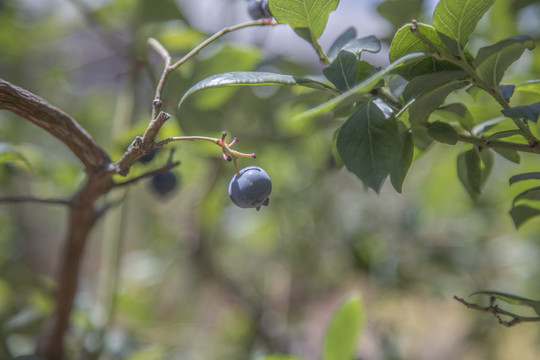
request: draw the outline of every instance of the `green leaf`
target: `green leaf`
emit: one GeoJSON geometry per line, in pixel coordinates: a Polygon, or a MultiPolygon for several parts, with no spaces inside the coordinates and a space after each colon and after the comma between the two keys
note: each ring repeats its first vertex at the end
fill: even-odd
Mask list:
{"type": "Polygon", "coordinates": [[[513,136],[520,136],[523,134],[521,130],[516,129],[514,130],[510,130],[500,131],[492,134],[488,136],[487,140],[498,139],[505,138],[513,136]]]}
{"type": "Polygon", "coordinates": [[[493,148],[493,150],[508,160],[513,162],[517,164],[520,164],[521,160],[521,156],[520,156],[519,152],[508,149],[500,148],[493,148]]]}
{"type": "Polygon", "coordinates": [[[327,22],[329,14],[337,8],[339,0],[297,0],[293,1],[287,0],[271,0],[269,3],[271,11],[277,22],[287,24],[293,28],[300,36],[312,43],[316,42],[322,34],[327,22]]]}
{"type": "Polygon", "coordinates": [[[506,116],[512,118],[525,118],[530,120],[536,123],[540,115],[540,102],[522,106],[518,106],[506,109],[501,110],[501,113],[506,116]]]}
{"type": "Polygon", "coordinates": [[[474,119],[472,115],[464,104],[460,103],[453,103],[442,107],[438,108],[437,112],[444,114],[444,116],[450,120],[458,121],[462,127],[466,130],[470,132],[474,126],[474,119]]]}
{"type": "Polygon", "coordinates": [[[342,49],[342,51],[346,51],[354,54],[359,57],[363,51],[367,51],[373,53],[378,53],[381,49],[381,44],[379,39],[374,36],[363,37],[365,38],[354,39],[350,40],[342,49]]]}
{"type": "Polygon", "coordinates": [[[305,119],[329,112],[335,108],[340,104],[344,102],[353,100],[363,93],[367,93],[372,90],[374,86],[378,84],[384,77],[398,68],[407,64],[415,61],[426,56],[426,53],[412,53],[414,54],[409,54],[397,60],[384,69],[379,71],[355,86],[355,87],[340,95],[312,109],[298,115],[293,119],[296,121],[305,119]]]}
{"type": "Polygon", "coordinates": [[[448,144],[454,145],[458,142],[459,136],[457,132],[450,124],[440,121],[435,121],[429,125],[427,132],[430,137],[437,141],[448,144]]]}
{"type": "Polygon", "coordinates": [[[540,210],[526,205],[519,205],[514,207],[510,210],[510,214],[512,218],[516,228],[519,228],[525,223],[529,220],[535,217],[540,216],[540,210]]]}
{"type": "Polygon", "coordinates": [[[345,51],[341,51],[335,60],[327,67],[323,71],[324,76],[336,86],[340,90],[345,91],[355,86],[356,82],[356,77],[359,59],[352,53],[345,51]]]}
{"type": "Polygon", "coordinates": [[[213,75],[200,81],[190,88],[182,97],[178,105],[179,108],[187,97],[198,91],[205,89],[223,87],[246,86],[282,85],[297,85],[327,91],[336,94],[336,90],[326,84],[310,79],[287,75],[265,72],[257,72],[238,71],[213,75]]]}
{"type": "Polygon", "coordinates": [[[414,152],[414,137],[412,131],[407,131],[402,134],[402,141],[401,158],[394,165],[390,171],[391,182],[394,188],[398,193],[402,193],[402,186],[409,169],[412,163],[414,152]]]}
{"type": "MultiPolygon", "coordinates": [[[[400,28],[395,34],[390,45],[389,56],[390,61],[393,62],[402,57],[408,54],[418,52],[428,52],[432,53],[434,50],[429,48],[427,44],[414,35],[411,31],[409,23],[400,28]]],[[[397,71],[400,75],[409,80],[424,74],[446,70],[457,69],[457,66],[446,62],[437,61],[432,57],[420,58],[397,71]]],[[[417,27],[419,32],[434,44],[442,48],[446,47],[439,37],[436,31],[432,26],[421,23],[418,23],[417,27]]]]}
{"type": "Polygon", "coordinates": [[[457,170],[459,179],[473,200],[481,193],[482,183],[482,177],[481,158],[478,149],[474,148],[458,155],[457,162],[457,170]]]}
{"type": "Polygon", "coordinates": [[[337,140],[338,151],[347,169],[375,191],[379,192],[383,182],[394,166],[402,149],[401,138],[399,134],[395,117],[386,115],[385,104],[379,99],[374,99],[360,106],[349,118],[340,129],[337,140]]]}
{"type": "Polygon", "coordinates": [[[422,12],[423,0],[387,0],[380,3],[377,7],[377,11],[386,19],[393,25],[393,28],[398,28],[412,19],[417,18],[422,12]]]}
{"type": "Polygon", "coordinates": [[[529,180],[533,179],[540,180],[540,172],[531,172],[527,173],[524,173],[512,176],[509,180],[509,184],[511,185],[517,182],[525,180],[529,180]]]}
{"type": "Polygon", "coordinates": [[[464,47],[467,43],[478,22],[493,4],[496,0],[440,0],[436,7],[433,16],[433,24],[436,30],[449,37],[458,41],[460,45],[464,47]]]}
{"type": "Polygon", "coordinates": [[[332,61],[334,61],[344,46],[351,40],[356,39],[357,30],[353,27],[349,27],[336,39],[329,49],[327,53],[328,58],[332,61]]]}
{"type": "Polygon", "coordinates": [[[0,142],[0,164],[4,163],[24,168],[24,169],[29,170],[31,169],[31,166],[27,159],[10,144],[2,142],[0,142]]]}
{"type": "Polygon", "coordinates": [[[521,200],[540,200],[540,187],[535,187],[524,191],[519,194],[514,198],[513,203],[515,206],[515,203],[521,200]]]}
{"type": "Polygon", "coordinates": [[[527,306],[532,307],[537,314],[540,315],[540,301],[533,300],[510,294],[494,291],[478,291],[471,294],[471,296],[476,295],[487,295],[503,301],[510,304],[517,305],[523,305],[527,306]]]}
{"type": "Polygon", "coordinates": [[[416,125],[426,123],[432,112],[437,110],[451,92],[461,88],[468,84],[468,80],[452,80],[438,85],[425,92],[418,98],[411,103],[408,104],[409,108],[409,120],[412,125],[416,125]]]}
{"type": "Polygon", "coordinates": [[[535,94],[540,94],[540,79],[534,79],[536,80],[531,80],[521,83],[516,86],[516,91],[525,92],[529,92],[535,94]]]}
{"type": "Polygon", "coordinates": [[[495,88],[499,85],[506,71],[510,65],[520,58],[525,49],[531,50],[535,47],[534,42],[529,36],[517,36],[509,38],[492,45],[481,48],[478,52],[474,65],[478,74],[482,80],[486,82],[490,87],[495,88]]]}
{"type": "Polygon", "coordinates": [[[464,71],[460,70],[454,71],[444,71],[435,73],[431,73],[416,77],[410,81],[405,88],[402,95],[405,102],[409,102],[414,98],[418,98],[427,93],[431,90],[451,81],[465,79],[467,75],[464,71]]]}
{"type": "Polygon", "coordinates": [[[352,294],[345,299],[340,305],[333,317],[327,330],[322,360],[353,360],[355,357],[355,352],[359,336],[364,328],[365,320],[365,312],[362,300],[358,294],[352,294]]]}

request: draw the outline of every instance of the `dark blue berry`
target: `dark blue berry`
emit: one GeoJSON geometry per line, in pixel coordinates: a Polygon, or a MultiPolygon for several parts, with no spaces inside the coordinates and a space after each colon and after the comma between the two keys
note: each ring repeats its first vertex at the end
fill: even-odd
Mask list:
{"type": "Polygon", "coordinates": [[[177,186],[177,180],[175,174],[169,171],[155,175],[152,179],[151,184],[151,189],[158,195],[163,197],[173,191],[177,186]]]}
{"type": "Polygon", "coordinates": [[[272,17],[272,14],[269,7],[268,0],[248,0],[248,12],[252,18],[253,19],[255,20],[263,18],[268,18],[272,17]]]}
{"type": "Polygon", "coordinates": [[[151,149],[144,155],[139,158],[138,161],[142,163],[147,163],[153,160],[155,156],[159,150],[158,148],[154,148],[152,149],[151,149]]]}
{"type": "Polygon", "coordinates": [[[269,202],[269,198],[272,188],[271,180],[267,173],[262,168],[255,166],[249,166],[239,171],[240,176],[234,175],[230,182],[228,190],[229,195],[234,204],[243,208],[256,208],[258,211],[262,205],[267,206],[269,202]]]}

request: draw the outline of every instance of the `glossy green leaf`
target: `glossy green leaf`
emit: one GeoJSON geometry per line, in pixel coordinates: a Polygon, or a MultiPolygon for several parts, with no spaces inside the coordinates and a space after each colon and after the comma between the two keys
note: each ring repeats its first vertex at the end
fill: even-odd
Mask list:
{"type": "Polygon", "coordinates": [[[462,103],[453,103],[448,105],[438,108],[437,112],[450,120],[459,122],[462,127],[467,131],[471,131],[474,126],[474,119],[472,115],[466,106],[462,103]]]}
{"type": "Polygon", "coordinates": [[[225,87],[244,86],[284,85],[296,85],[323,90],[336,94],[336,90],[326,84],[310,79],[287,75],[265,72],[254,72],[238,71],[213,75],[200,81],[190,88],[182,97],[178,105],[180,107],[187,97],[194,93],[204,89],[225,87]]]}
{"type": "Polygon", "coordinates": [[[323,71],[324,76],[336,86],[339,90],[346,91],[355,86],[356,82],[356,77],[359,59],[352,53],[345,51],[341,51],[335,60],[327,67],[323,71]]]}
{"type": "Polygon", "coordinates": [[[377,72],[357,85],[353,88],[342,94],[312,109],[298,115],[293,119],[296,121],[306,119],[332,111],[335,108],[342,103],[353,100],[363,93],[367,93],[372,90],[374,86],[378,84],[383,78],[385,76],[391,73],[400,67],[412,62],[414,62],[426,57],[426,53],[412,53],[414,54],[409,54],[397,60],[384,69],[377,72]]]}
{"type": "Polygon", "coordinates": [[[399,193],[401,193],[404,180],[412,163],[414,154],[414,137],[412,131],[406,131],[402,136],[402,140],[401,157],[394,165],[390,171],[390,176],[391,182],[395,190],[399,193]]]}
{"type": "MultiPolygon", "coordinates": [[[[410,27],[410,23],[400,28],[395,34],[390,45],[389,58],[392,62],[408,54],[416,52],[434,52],[426,44],[412,33],[410,27]]],[[[455,65],[445,62],[438,61],[431,57],[419,58],[417,61],[409,63],[397,72],[406,79],[412,79],[418,76],[433,72],[437,72],[445,70],[456,69],[455,65]]],[[[435,29],[431,26],[426,24],[418,23],[417,27],[419,32],[434,44],[444,49],[445,46],[439,37],[435,29]]]]}
{"type": "Polygon", "coordinates": [[[361,105],[341,127],[337,140],[337,146],[340,156],[348,170],[353,173],[368,186],[377,192],[379,192],[383,182],[395,165],[401,151],[401,139],[394,116],[385,115],[384,107],[377,98],[361,105]]]}
{"type": "Polygon", "coordinates": [[[344,46],[351,40],[356,39],[357,30],[353,27],[349,27],[335,40],[329,49],[327,53],[328,58],[332,61],[334,61],[344,46]]]}
{"type": "Polygon", "coordinates": [[[325,360],[353,360],[355,357],[355,352],[359,337],[364,327],[365,321],[365,312],[363,303],[359,295],[353,294],[346,298],[335,312],[333,317],[327,330],[322,359],[325,360]]]}
{"type": "Polygon", "coordinates": [[[516,228],[520,228],[526,222],[535,217],[540,216],[540,210],[536,208],[531,207],[527,205],[519,205],[514,207],[510,211],[510,216],[511,216],[516,228]]]}
{"type": "Polygon", "coordinates": [[[503,301],[510,304],[517,305],[523,305],[527,306],[532,307],[537,314],[540,315],[540,301],[533,300],[521,297],[516,295],[505,293],[494,291],[478,291],[471,294],[471,296],[476,295],[487,295],[503,301]]]}
{"type": "Polygon", "coordinates": [[[503,78],[505,72],[512,63],[519,59],[525,50],[534,48],[534,42],[529,36],[518,36],[503,40],[495,44],[481,48],[478,52],[474,65],[479,76],[484,81],[491,87],[496,88],[503,78]]]}
{"type": "Polygon", "coordinates": [[[514,107],[506,109],[500,110],[504,115],[511,118],[525,118],[532,121],[536,123],[540,115],[540,102],[532,104],[514,107]]]}
{"type": "Polygon", "coordinates": [[[449,37],[458,41],[461,46],[465,46],[469,39],[477,24],[490,7],[491,7],[496,0],[440,0],[436,7],[433,16],[433,24],[436,30],[449,37]]]}
{"type": "Polygon", "coordinates": [[[450,124],[440,121],[435,121],[429,125],[427,132],[430,137],[439,142],[445,143],[447,144],[454,145],[458,142],[459,136],[457,132],[450,124]]]}
{"type": "Polygon", "coordinates": [[[319,39],[326,25],[329,14],[337,8],[339,0],[297,0],[293,1],[287,0],[271,0],[269,3],[271,11],[277,22],[287,24],[293,28],[301,36],[312,43],[319,39]]]}
{"type": "Polygon", "coordinates": [[[530,172],[528,173],[524,173],[512,176],[509,180],[509,184],[511,185],[515,183],[520,181],[529,180],[533,179],[540,180],[540,172],[530,172]]]}
{"type": "Polygon", "coordinates": [[[529,92],[535,94],[540,94],[540,79],[534,79],[536,80],[531,80],[521,83],[516,86],[516,91],[525,92],[529,92]]]}

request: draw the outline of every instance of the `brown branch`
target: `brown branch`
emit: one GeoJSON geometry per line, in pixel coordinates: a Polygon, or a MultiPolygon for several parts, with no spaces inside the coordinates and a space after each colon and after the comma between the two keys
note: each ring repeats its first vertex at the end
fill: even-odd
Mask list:
{"type": "Polygon", "coordinates": [[[72,201],[67,199],[47,199],[39,198],[24,196],[20,196],[16,197],[0,197],[0,204],[19,203],[37,203],[57,205],[71,205],[72,201]]]}
{"type": "Polygon", "coordinates": [[[495,298],[491,296],[490,305],[485,307],[472,303],[470,303],[463,299],[456,296],[454,296],[454,299],[470,309],[490,313],[498,320],[499,324],[503,325],[507,327],[511,327],[519,324],[523,322],[540,322],[540,317],[528,317],[517,315],[500,308],[495,302],[495,298]],[[512,319],[508,321],[504,320],[501,316],[506,316],[512,319]]]}
{"type": "Polygon", "coordinates": [[[10,83],[0,78],[0,109],[6,109],[32,122],[45,130],[68,146],[84,165],[89,173],[96,172],[107,167],[110,162],[110,160],[106,153],[102,150],[88,133],[77,122],[77,121],[61,110],[39,97],[28,91],[10,83]]]}

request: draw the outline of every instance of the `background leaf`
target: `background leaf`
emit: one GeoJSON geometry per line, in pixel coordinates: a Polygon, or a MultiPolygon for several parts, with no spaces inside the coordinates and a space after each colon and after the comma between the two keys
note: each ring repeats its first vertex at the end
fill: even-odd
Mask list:
{"type": "Polygon", "coordinates": [[[387,117],[373,99],[359,107],[343,125],[339,132],[337,140],[337,147],[340,155],[346,167],[372,189],[378,192],[384,180],[389,174],[401,152],[401,138],[398,132],[396,119],[392,116],[387,117]]]}
{"type": "Polygon", "coordinates": [[[356,39],[357,30],[353,27],[349,27],[335,40],[329,49],[327,53],[328,58],[332,61],[337,57],[339,53],[346,44],[351,40],[356,39]]]}
{"type": "Polygon", "coordinates": [[[525,298],[515,295],[501,292],[493,291],[477,291],[470,295],[487,295],[511,304],[516,305],[525,305],[533,308],[538,315],[540,315],[540,301],[533,300],[525,298]]]}
{"type": "Polygon", "coordinates": [[[534,48],[534,42],[529,36],[518,36],[503,40],[495,44],[481,48],[478,52],[474,65],[479,76],[483,80],[489,85],[494,88],[498,86],[502,79],[505,72],[512,63],[519,59],[525,50],[534,48]]]}
{"type": "Polygon", "coordinates": [[[457,40],[462,46],[466,45],[478,22],[493,4],[495,0],[440,0],[436,7],[433,16],[433,24],[436,29],[449,37],[457,40]]]}
{"type": "Polygon", "coordinates": [[[514,207],[510,211],[510,215],[516,227],[519,228],[525,223],[531,219],[535,217],[540,216],[540,210],[527,205],[519,205],[514,207]]]}
{"type": "Polygon", "coordinates": [[[364,326],[365,320],[365,312],[362,300],[358,294],[353,294],[346,298],[340,305],[333,317],[327,331],[322,360],[354,360],[358,338],[364,326]]]}
{"type": "Polygon", "coordinates": [[[411,166],[414,154],[414,137],[412,131],[406,131],[402,136],[402,148],[400,153],[401,157],[395,164],[392,168],[390,172],[391,182],[394,188],[398,193],[402,192],[403,183],[410,167],[411,166]]]}
{"type": "Polygon", "coordinates": [[[450,124],[440,121],[436,121],[428,125],[428,135],[437,141],[448,144],[454,145],[458,142],[459,136],[457,132],[450,124]]]}
{"type": "Polygon", "coordinates": [[[537,179],[540,180],[540,172],[528,172],[530,173],[525,173],[512,176],[509,180],[509,184],[511,185],[517,182],[525,180],[537,179]]]}

